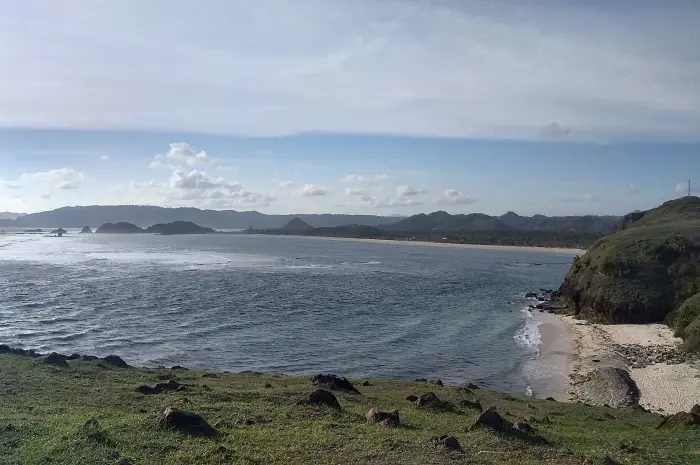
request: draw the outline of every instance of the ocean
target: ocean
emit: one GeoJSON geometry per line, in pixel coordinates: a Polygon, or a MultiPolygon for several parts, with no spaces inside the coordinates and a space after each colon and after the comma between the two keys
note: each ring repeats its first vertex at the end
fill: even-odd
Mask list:
{"type": "Polygon", "coordinates": [[[508,393],[542,395],[547,387],[542,375],[552,370],[540,357],[539,314],[527,311],[526,291],[558,287],[571,263],[572,255],[544,251],[490,250],[297,237],[232,234],[193,236],[120,235],[80,235],[72,231],[63,238],[11,233],[0,234],[0,343],[42,352],[81,353],[103,356],[117,353],[130,364],[142,366],[175,365],[221,371],[254,371],[291,374],[335,373],[343,376],[406,379],[440,379],[447,384],[475,383],[508,393]]]}

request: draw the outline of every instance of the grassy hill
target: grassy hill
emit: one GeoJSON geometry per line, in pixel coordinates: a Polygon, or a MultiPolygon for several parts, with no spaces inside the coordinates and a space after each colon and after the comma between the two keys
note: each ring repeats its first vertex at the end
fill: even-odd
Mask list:
{"type": "Polygon", "coordinates": [[[662,463],[666,465],[700,463],[700,438],[697,427],[682,425],[656,428],[662,417],[637,408],[613,409],[512,397],[480,389],[464,390],[427,383],[371,380],[366,387],[361,380],[352,380],[360,394],[334,391],[341,409],[298,403],[312,387],[309,378],[251,373],[229,374],[183,370],[120,368],[102,360],[69,360],[65,366],[53,366],[41,358],[5,353],[0,354],[0,461],[3,465],[74,464],[106,465],[153,464],[462,464],[639,464],[662,463]],[[485,408],[493,405],[508,422],[528,422],[537,441],[483,429],[470,430],[480,412],[460,405],[476,399],[485,408]],[[219,433],[213,436],[199,436],[157,425],[157,416],[170,406],[201,415],[219,433]],[[390,427],[366,421],[365,413],[374,406],[384,411],[399,410],[400,426],[390,427]],[[420,395],[432,391],[450,408],[422,408],[406,399],[408,395],[420,395]],[[136,388],[172,380],[179,389],[151,395],[139,393],[136,388]],[[449,451],[432,443],[431,438],[447,435],[457,438],[462,451],[449,451]],[[607,455],[615,462],[603,461],[607,455]]]}
{"type": "Polygon", "coordinates": [[[684,197],[664,204],[648,211],[632,213],[621,220],[616,233],[603,237],[583,256],[575,260],[561,288],[563,295],[577,313],[595,321],[610,323],[641,323],[665,321],[673,327],[678,335],[684,337],[686,349],[694,349],[700,345],[700,297],[695,297],[700,291],[700,197],[684,197]]]}

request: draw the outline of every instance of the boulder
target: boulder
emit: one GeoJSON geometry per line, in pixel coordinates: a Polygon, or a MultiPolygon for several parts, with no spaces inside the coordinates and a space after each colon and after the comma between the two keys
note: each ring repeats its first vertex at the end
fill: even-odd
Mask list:
{"type": "Polygon", "coordinates": [[[700,415],[700,405],[698,404],[696,404],[691,408],[690,413],[698,415],[700,415]]]}
{"type": "Polygon", "coordinates": [[[432,438],[431,441],[435,447],[442,446],[445,450],[450,451],[460,451],[462,450],[461,446],[459,442],[455,437],[451,436],[444,435],[437,437],[437,436],[432,438]]]}
{"type": "Polygon", "coordinates": [[[171,370],[176,371],[188,371],[188,368],[183,367],[178,365],[171,367],[171,370]]]}
{"type": "Polygon", "coordinates": [[[418,399],[418,397],[414,395],[410,395],[406,397],[406,400],[410,402],[416,402],[418,399]]]}
{"type": "Polygon", "coordinates": [[[175,429],[187,434],[206,436],[214,436],[219,433],[203,418],[199,415],[195,413],[180,410],[172,407],[167,407],[158,419],[158,425],[175,429]]]}
{"type": "Polygon", "coordinates": [[[607,456],[604,458],[603,465],[621,465],[620,463],[614,460],[608,456],[607,456]]]}
{"type": "Polygon", "coordinates": [[[450,411],[455,411],[456,409],[452,403],[443,401],[438,398],[435,393],[429,392],[419,397],[415,402],[416,405],[421,408],[428,408],[437,410],[450,411]]]}
{"type": "Polygon", "coordinates": [[[385,426],[399,426],[400,422],[399,414],[397,410],[395,410],[392,412],[385,412],[379,411],[376,407],[371,409],[367,412],[365,416],[368,422],[377,423],[385,423],[385,426]]]}
{"type": "Polygon", "coordinates": [[[481,389],[477,385],[470,382],[465,386],[467,389],[474,390],[481,389]]]}
{"type": "Polygon", "coordinates": [[[81,354],[77,353],[73,353],[67,357],[67,360],[76,360],[81,358],[82,357],[81,354]]]}
{"type": "Polygon", "coordinates": [[[160,394],[164,392],[169,392],[176,391],[180,392],[187,391],[187,386],[181,384],[174,380],[170,380],[165,383],[158,383],[152,387],[145,385],[140,386],[135,390],[142,394],[147,395],[160,394]]]}
{"type": "Polygon", "coordinates": [[[106,362],[111,365],[122,368],[130,368],[130,366],[122,359],[119,356],[115,355],[109,355],[103,359],[106,362]]]}
{"type": "Polygon", "coordinates": [[[687,412],[680,412],[675,414],[666,416],[656,428],[669,427],[683,425],[700,425],[700,414],[691,413],[687,412]]]}
{"type": "Polygon", "coordinates": [[[300,403],[305,403],[315,405],[323,405],[331,407],[337,409],[341,408],[339,403],[337,399],[330,391],[323,389],[315,389],[307,395],[305,399],[300,403]]]}
{"type": "Polygon", "coordinates": [[[42,359],[44,363],[52,365],[63,368],[69,368],[70,366],[66,360],[67,356],[53,352],[46,356],[42,359]]]}
{"type": "Polygon", "coordinates": [[[439,379],[435,380],[432,380],[430,381],[431,383],[441,387],[443,386],[443,382],[439,379]]]}
{"type": "Polygon", "coordinates": [[[471,429],[475,429],[480,427],[484,427],[499,432],[508,432],[512,429],[512,425],[499,414],[495,407],[490,407],[480,415],[471,429]]]}
{"type": "Polygon", "coordinates": [[[269,389],[273,388],[273,385],[270,383],[266,383],[264,386],[264,388],[269,389]]]}
{"type": "Polygon", "coordinates": [[[84,355],[80,358],[84,361],[94,361],[98,360],[98,357],[96,356],[88,355],[84,355]]]}
{"type": "Polygon", "coordinates": [[[337,376],[333,374],[318,374],[312,378],[312,383],[316,386],[330,390],[337,390],[351,392],[359,394],[359,392],[351,383],[347,378],[337,376]]]}

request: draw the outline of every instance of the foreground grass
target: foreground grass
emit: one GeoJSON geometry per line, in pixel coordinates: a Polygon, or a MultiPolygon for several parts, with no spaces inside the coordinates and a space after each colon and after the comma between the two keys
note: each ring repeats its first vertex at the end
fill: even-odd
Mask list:
{"type": "Polygon", "coordinates": [[[370,380],[371,386],[361,386],[361,379],[354,382],[362,395],[336,393],[343,411],[296,404],[311,385],[309,378],[249,373],[211,375],[203,372],[156,369],[117,368],[98,361],[70,361],[70,368],[58,368],[29,357],[3,353],[0,357],[0,464],[276,464],[439,464],[443,463],[488,464],[602,464],[606,455],[623,464],[700,464],[700,429],[691,427],[655,428],[662,417],[636,409],[615,410],[512,397],[479,389],[468,395],[453,387],[440,387],[425,383],[370,380]],[[459,400],[478,398],[484,407],[495,406],[508,421],[528,420],[548,444],[534,444],[480,430],[467,431],[478,415],[475,411],[442,412],[418,409],[404,398],[433,391],[442,399],[459,405],[459,400]],[[170,405],[200,414],[222,433],[216,438],[194,437],[156,426],[156,416],[170,405]],[[382,410],[399,409],[403,426],[395,429],[367,423],[364,415],[373,405],[382,410]],[[151,384],[172,378],[188,385],[189,390],[146,396],[134,391],[138,385],[151,384]],[[461,444],[464,452],[447,452],[430,444],[431,436],[454,435],[461,444]]]}

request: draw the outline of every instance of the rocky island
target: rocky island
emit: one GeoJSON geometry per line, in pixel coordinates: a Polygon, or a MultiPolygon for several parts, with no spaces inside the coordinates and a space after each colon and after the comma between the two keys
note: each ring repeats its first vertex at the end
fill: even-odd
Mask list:
{"type": "Polygon", "coordinates": [[[165,235],[209,234],[216,233],[214,229],[203,227],[191,222],[180,221],[169,223],[152,225],[145,229],[139,227],[131,223],[121,222],[115,224],[111,223],[103,224],[95,233],[102,234],[136,234],[143,233],[165,235]]]}
{"type": "Polygon", "coordinates": [[[92,229],[88,226],[84,226],[80,232],[80,234],[91,234],[93,233],[92,229]]]}
{"type": "Polygon", "coordinates": [[[106,223],[99,227],[94,233],[101,234],[125,234],[144,233],[145,230],[133,224],[124,222],[119,222],[114,224],[112,223],[106,223]]]}

